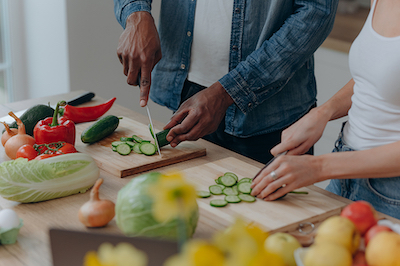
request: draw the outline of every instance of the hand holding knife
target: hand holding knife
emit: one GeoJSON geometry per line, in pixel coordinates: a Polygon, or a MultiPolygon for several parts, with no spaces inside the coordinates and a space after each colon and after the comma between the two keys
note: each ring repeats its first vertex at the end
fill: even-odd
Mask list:
{"type": "Polygon", "coordinates": [[[265,168],[269,165],[277,158],[282,155],[284,155],[289,151],[284,151],[286,152],[283,152],[275,156],[269,161],[265,164],[265,166],[260,169],[258,173],[254,176],[252,180],[254,181],[265,168]]]}

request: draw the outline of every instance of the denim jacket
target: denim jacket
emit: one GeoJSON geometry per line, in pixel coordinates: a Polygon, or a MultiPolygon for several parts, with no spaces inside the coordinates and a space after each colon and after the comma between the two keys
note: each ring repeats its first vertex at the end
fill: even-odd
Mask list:
{"type": "MultiPolygon", "coordinates": [[[[313,54],[326,38],[332,29],[338,0],[234,0],[231,34],[229,73],[218,80],[235,102],[227,110],[225,118],[225,133],[240,137],[248,137],[272,132],[288,126],[305,114],[316,101],[316,85],[314,73],[314,61],[313,54]]],[[[162,0],[158,30],[160,37],[163,57],[153,70],[150,96],[153,101],[175,111],[178,109],[183,84],[188,74],[196,0],[162,0]]],[[[114,9],[117,20],[124,27],[128,16],[135,11],[147,11],[151,13],[151,0],[114,0],[114,9]]]]}

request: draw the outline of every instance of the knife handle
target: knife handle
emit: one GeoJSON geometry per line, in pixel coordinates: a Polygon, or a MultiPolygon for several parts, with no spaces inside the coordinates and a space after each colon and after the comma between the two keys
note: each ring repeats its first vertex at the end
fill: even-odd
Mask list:
{"type": "Polygon", "coordinates": [[[88,92],[83,94],[82,94],[68,101],[67,104],[72,106],[76,106],[90,101],[95,95],[93,92],[88,92]]]}

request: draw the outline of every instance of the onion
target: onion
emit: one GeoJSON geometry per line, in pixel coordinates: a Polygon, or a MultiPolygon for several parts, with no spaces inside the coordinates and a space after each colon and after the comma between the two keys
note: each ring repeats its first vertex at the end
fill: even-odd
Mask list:
{"type": "Polygon", "coordinates": [[[31,136],[27,134],[26,133],[25,126],[21,120],[12,112],[7,113],[16,120],[18,127],[18,133],[8,139],[4,146],[5,152],[8,157],[12,159],[16,159],[16,154],[19,148],[23,145],[27,144],[34,145],[35,143],[35,139],[31,136]]]}
{"type": "Polygon", "coordinates": [[[2,145],[5,146],[5,144],[8,140],[10,138],[18,133],[18,129],[16,128],[10,128],[8,124],[4,122],[0,122],[1,123],[5,126],[5,130],[7,130],[2,134],[1,141],[2,145]]]}
{"type": "Polygon", "coordinates": [[[112,201],[108,200],[99,200],[99,188],[103,182],[102,177],[96,181],[90,193],[90,200],[81,206],[78,213],[79,220],[87,227],[101,227],[106,225],[114,218],[115,214],[115,205],[112,201]]]}

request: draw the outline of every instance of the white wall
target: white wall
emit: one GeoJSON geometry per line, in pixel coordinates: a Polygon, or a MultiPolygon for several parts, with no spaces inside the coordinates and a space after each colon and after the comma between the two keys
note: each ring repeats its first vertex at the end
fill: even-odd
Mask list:
{"type": "Polygon", "coordinates": [[[13,98],[15,101],[68,92],[69,88],[68,57],[66,27],[65,0],[9,0],[10,20],[10,26],[13,80],[14,87],[13,98]]]}
{"type": "MultiPolygon", "coordinates": [[[[78,90],[82,89],[91,91],[104,98],[118,97],[116,103],[129,108],[145,115],[147,114],[145,109],[139,106],[139,88],[130,86],[126,82],[126,78],[123,74],[122,66],[117,57],[116,51],[119,37],[123,30],[116,20],[113,9],[113,0],[69,0],[66,2],[67,10],[69,60],[70,82],[71,90],[78,90]]],[[[150,101],[149,105],[154,119],[167,124],[172,114],[169,110],[150,101]]],[[[160,1],[153,1],[153,13],[157,24],[160,1]]]]}

